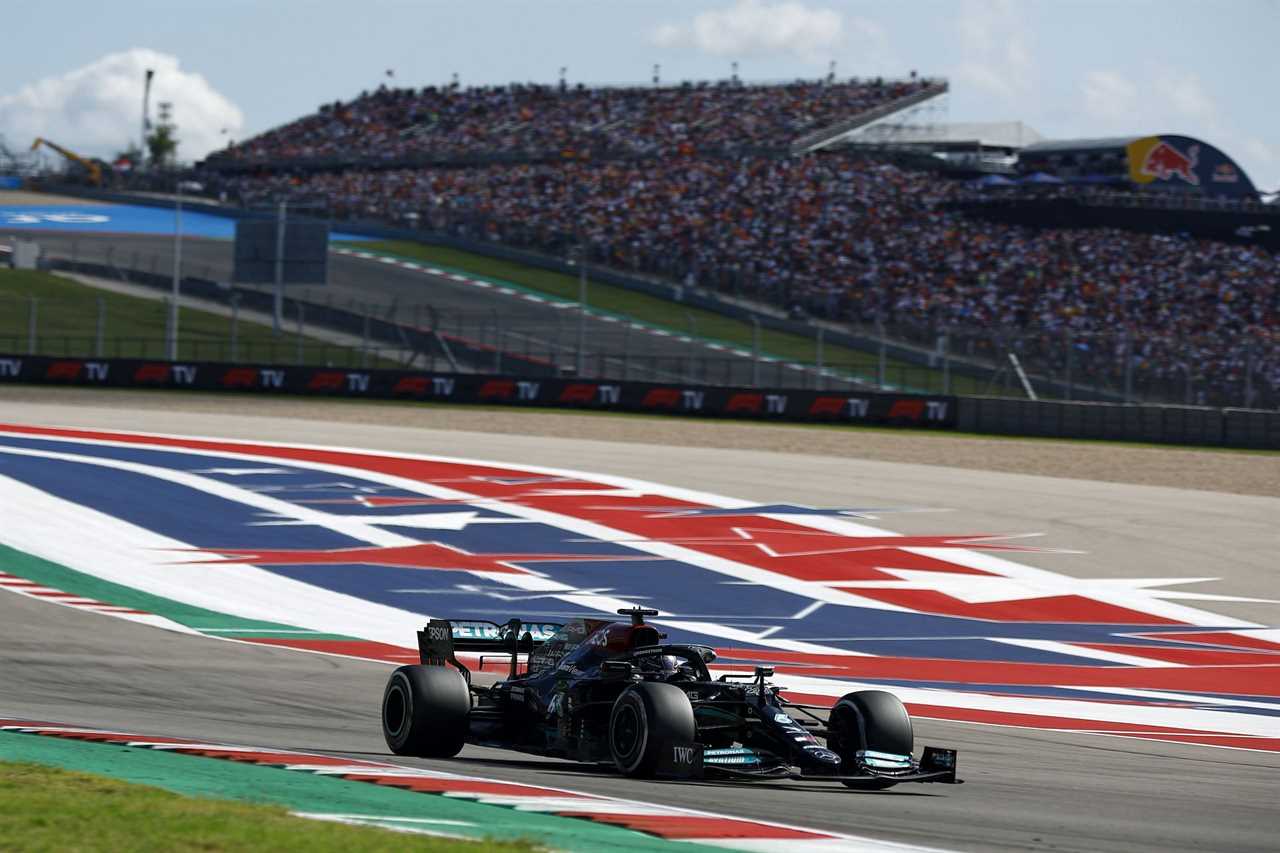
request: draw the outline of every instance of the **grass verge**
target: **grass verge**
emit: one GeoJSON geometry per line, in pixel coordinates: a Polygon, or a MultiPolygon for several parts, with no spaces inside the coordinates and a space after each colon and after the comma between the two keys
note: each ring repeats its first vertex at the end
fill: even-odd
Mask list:
{"type": "MultiPolygon", "coordinates": [[[[95,288],[60,276],[40,271],[0,269],[0,352],[30,353],[31,300],[35,299],[36,347],[33,354],[55,356],[96,356],[96,339],[100,314],[104,318],[102,357],[165,358],[168,308],[165,302],[95,288]]],[[[217,313],[182,307],[179,318],[179,359],[201,361],[253,361],[292,363],[299,361],[299,343],[302,347],[302,362],[354,366],[360,364],[360,354],[354,349],[287,332],[275,337],[270,327],[240,319],[236,328],[236,359],[231,359],[232,318],[217,313]]]]}
{"type": "Polygon", "coordinates": [[[84,773],[25,763],[0,762],[0,849],[7,851],[109,851],[150,850],[181,851],[292,851],[348,853],[419,851],[426,853],[478,853],[483,850],[525,853],[540,849],[528,843],[473,842],[333,823],[294,816],[283,807],[186,797],[155,788],[84,773]]]}

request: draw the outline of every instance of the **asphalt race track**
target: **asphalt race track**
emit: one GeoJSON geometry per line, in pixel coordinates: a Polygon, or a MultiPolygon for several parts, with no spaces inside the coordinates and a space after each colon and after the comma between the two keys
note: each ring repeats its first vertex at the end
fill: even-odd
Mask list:
{"type": "MultiPolygon", "coordinates": [[[[632,477],[764,502],[944,507],[954,512],[893,515],[881,524],[904,533],[935,530],[1046,531],[1045,546],[1088,550],[1088,555],[1018,554],[1017,561],[1085,578],[1223,578],[1192,586],[1199,592],[1261,597],[1274,590],[1277,499],[806,456],[437,431],[256,417],[150,414],[144,423],[129,410],[7,402],[0,394],[0,422],[156,432],[332,445],[552,466],[632,477]]],[[[1275,793],[1280,754],[920,719],[916,742],[958,747],[964,786],[908,786],[872,794],[790,784],[747,787],[639,782],[568,763],[470,747],[455,762],[402,761],[502,779],[529,781],[958,850],[1274,850],[1280,824],[1275,793]]],[[[388,668],[383,664],[186,636],[0,592],[0,716],[357,756],[388,756],[378,728],[378,703],[388,668]]],[[[1212,612],[1274,626],[1280,605],[1263,602],[1194,602],[1212,612]]]]}
{"type": "MultiPolygon", "coordinates": [[[[336,253],[330,253],[328,286],[291,288],[290,293],[312,302],[332,304],[386,318],[393,307],[400,323],[426,322],[428,306],[437,313],[439,330],[487,342],[495,327],[513,330],[502,338],[504,347],[514,352],[541,355],[556,351],[561,362],[569,365],[576,357],[577,316],[575,308],[559,308],[514,296],[509,296],[417,270],[336,253]]],[[[681,332],[661,335],[588,316],[584,349],[589,367],[595,354],[629,354],[635,361],[630,379],[686,377],[725,382],[749,382],[753,374],[752,360],[720,346],[713,347],[681,332]]],[[[164,274],[172,271],[174,246],[172,236],[45,233],[31,234],[50,255],[164,274]]],[[[228,281],[232,275],[232,242],[225,240],[188,238],[183,241],[183,274],[215,281],[228,281]]],[[[808,380],[778,361],[766,360],[761,365],[763,385],[793,385],[808,380]]]]}

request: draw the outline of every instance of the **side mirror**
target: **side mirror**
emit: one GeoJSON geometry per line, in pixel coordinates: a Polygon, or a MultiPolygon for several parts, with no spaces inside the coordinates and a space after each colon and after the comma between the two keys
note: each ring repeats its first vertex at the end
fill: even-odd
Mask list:
{"type": "Polygon", "coordinates": [[[774,667],[766,666],[755,666],[754,673],[755,678],[763,680],[764,679],[772,677],[774,674],[774,667]]]}
{"type": "Polygon", "coordinates": [[[704,663],[711,663],[717,659],[717,655],[715,651],[708,647],[700,647],[699,649],[701,657],[704,663]]]}

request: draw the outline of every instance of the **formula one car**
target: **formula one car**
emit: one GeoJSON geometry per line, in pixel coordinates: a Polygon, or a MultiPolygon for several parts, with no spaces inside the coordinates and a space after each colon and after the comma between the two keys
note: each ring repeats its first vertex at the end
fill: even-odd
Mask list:
{"type": "Polygon", "coordinates": [[[665,636],[643,620],[658,611],[637,608],[619,611],[629,623],[579,617],[561,624],[432,620],[418,635],[421,664],[400,667],[391,674],[382,701],[382,728],[388,746],[399,755],[452,758],[467,743],[612,765],[625,775],[636,777],[718,778],[733,781],[792,779],[838,782],[854,788],[882,789],[904,782],[956,782],[956,750],[926,747],[918,760],[913,757],[913,725],[902,703],[890,693],[869,689],[846,694],[830,709],[788,702],[770,681],[772,667],[755,667],[753,673],[725,674],[713,680],[707,665],[717,657],[710,647],[664,643],[665,636]],[[509,677],[487,687],[473,685],[470,670],[455,657],[458,651],[480,653],[480,665],[493,656],[506,659],[509,677]]]}

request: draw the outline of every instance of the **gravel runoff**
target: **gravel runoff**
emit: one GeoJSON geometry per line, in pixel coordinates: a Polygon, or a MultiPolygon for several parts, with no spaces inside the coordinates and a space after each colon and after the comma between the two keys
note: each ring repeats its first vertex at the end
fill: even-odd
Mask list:
{"type": "Polygon", "coordinates": [[[508,408],[383,401],[323,400],[208,393],[0,386],[0,402],[101,406],[139,411],[137,430],[148,430],[146,411],[180,411],[231,415],[284,417],[311,420],[696,447],[756,450],[944,466],[964,469],[1017,473],[1251,495],[1280,497],[1280,453],[1129,445],[1107,442],[978,437],[882,428],[766,424],[656,416],[630,416],[513,410],[508,408]]]}

